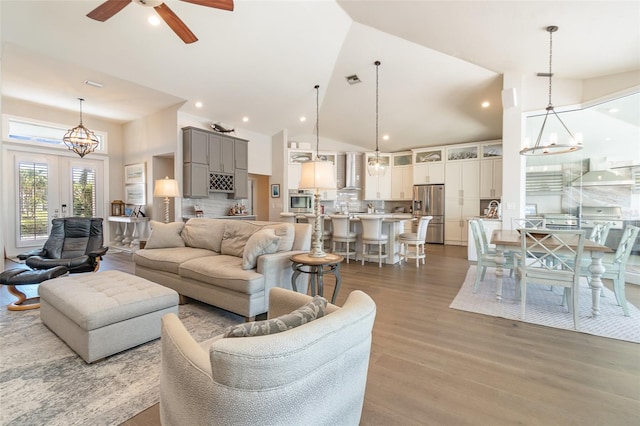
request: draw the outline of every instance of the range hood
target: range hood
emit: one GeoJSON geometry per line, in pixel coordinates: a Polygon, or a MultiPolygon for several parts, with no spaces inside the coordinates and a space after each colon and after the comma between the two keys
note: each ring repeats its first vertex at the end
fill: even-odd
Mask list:
{"type": "Polygon", "coordinates": [[[357,152],[346,152],[345,175],[345,186],[339,190],[360,190],[359,183],[357,176],[357,152]]]}
{"type": "Polygon", "coordinates": [[[590,162],[590,171],[586,173],[572,182],[572,186],[624,186],[622,185],[630,186],[634,184],[632,178],[630,177],[620,175],[605,169],[600,169],[592,159],[590,162]]]}

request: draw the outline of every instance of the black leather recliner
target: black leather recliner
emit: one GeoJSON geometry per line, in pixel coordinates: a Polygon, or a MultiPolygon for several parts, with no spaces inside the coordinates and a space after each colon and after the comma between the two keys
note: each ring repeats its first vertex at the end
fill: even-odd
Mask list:
{"type": "Polygon", "coordinates": [[[103,246],[103,218],[96,218],[67,217],[53,219],[51,232],[42,249],[33,250],[25,253],[19,254],[18,258],[26,261],[26,265],[33,269],[40,270],[50,269],[59,266],[64,266],[72,273],[97,271],[103,255],[107,252],[108,248],[103,246]]]}

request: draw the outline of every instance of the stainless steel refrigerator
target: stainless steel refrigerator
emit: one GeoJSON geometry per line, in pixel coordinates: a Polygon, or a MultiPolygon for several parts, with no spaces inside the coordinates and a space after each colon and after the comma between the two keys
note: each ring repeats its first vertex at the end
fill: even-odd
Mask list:
{"type": "MultiPolygon", "coordinates": [[[[427,232],[426,242],[431,243],[444,244],[444,216],[445,194],[445,186],[442,184],[433,184],[429,185],[414,185],[413,190],[413,216],[417,218],[421,216],[434,216],[428,225],[427,232]]],[[[413,232],[417,232],[418,220],[412,222],[413,232]]]]}

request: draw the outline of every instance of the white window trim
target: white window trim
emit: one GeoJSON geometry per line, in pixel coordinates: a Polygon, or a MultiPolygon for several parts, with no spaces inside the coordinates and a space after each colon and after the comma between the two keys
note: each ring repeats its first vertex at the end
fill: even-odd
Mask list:
{"type": "MultiPolygon", "coordinates": [[[[77,123],[71,125],[56,123],[24,117],[16,116],[8,114],[2,114],[2,127],[4,130],[2,136],[4,142],[24,146],[44,147],[60,151],[70,151],[66,145],[61,140],[59,145],[40,142],[32,141],[11,137],[9,133],[10,125],[10,121],[24,122],[22,123],[46,126],[54,128],[67,130],[77,126],[77,123]]],[[[92,129],[91,130],[102,139],[102,148],[99,148],[94,151],[95,154],[99,154],[108,155],[108,132],[92,129]]]]}

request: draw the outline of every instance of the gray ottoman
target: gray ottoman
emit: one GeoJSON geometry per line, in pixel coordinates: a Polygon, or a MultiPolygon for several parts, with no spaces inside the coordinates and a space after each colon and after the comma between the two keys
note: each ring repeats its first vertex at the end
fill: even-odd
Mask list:
{"type": "Polygon", "coordinates": [[[160,337],[161,331],[161,317],[166,313],[178,313],[178,293],[171,289],[136,276],[118,271],[106,271],[102,272],[77,274],[45,281],[38,288],[41,306],[41,321],[88,363],[95,361],[160,337]]]}

